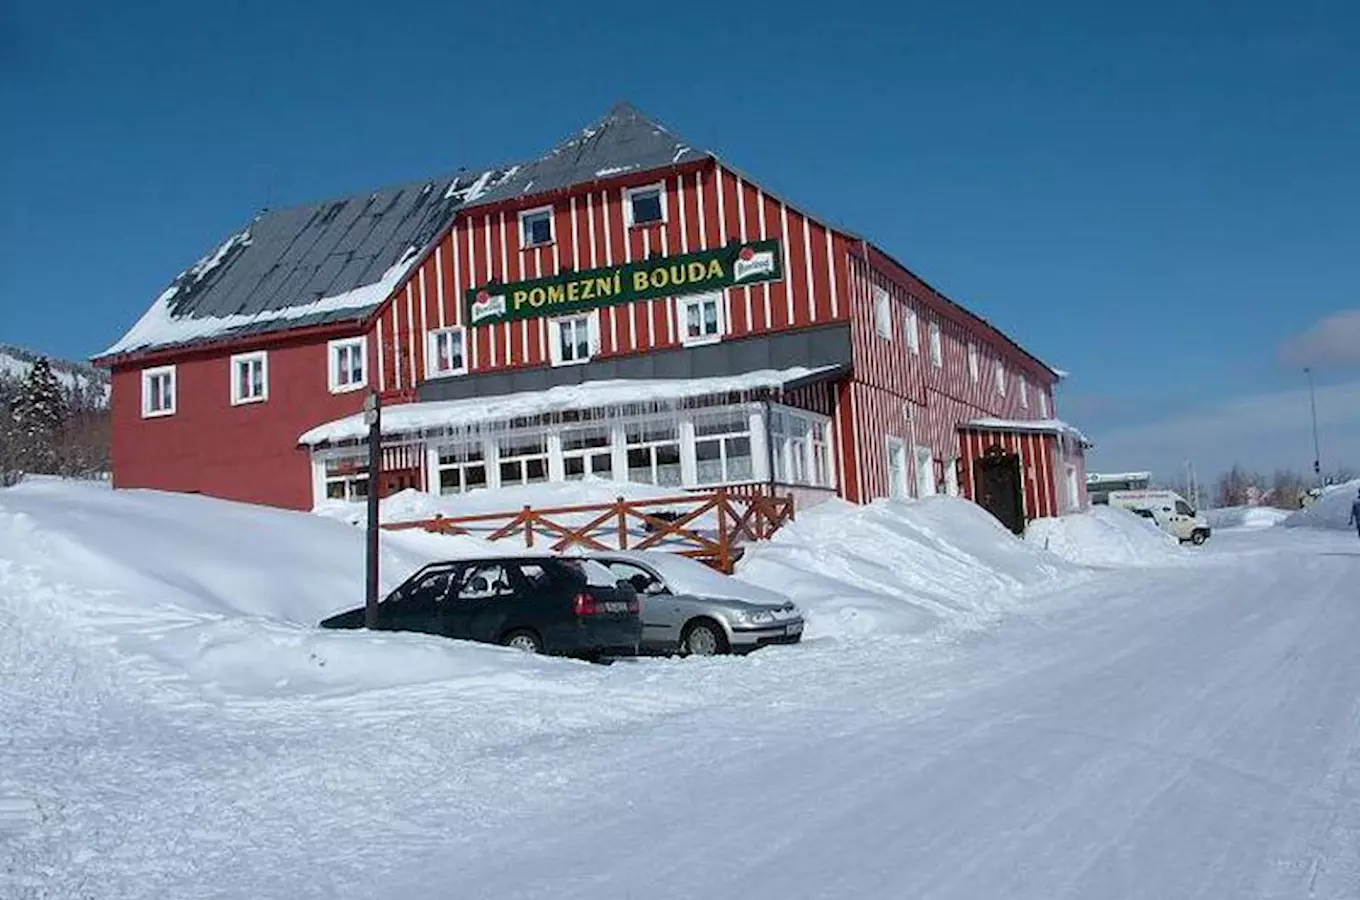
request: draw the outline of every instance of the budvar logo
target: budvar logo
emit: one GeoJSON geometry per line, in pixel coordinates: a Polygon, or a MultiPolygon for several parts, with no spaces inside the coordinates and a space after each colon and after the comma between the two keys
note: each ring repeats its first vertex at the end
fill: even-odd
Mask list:
{"type": "Polygon", "coordinates": [[[762,251],[758,252],[748,246],[741,249],[733,268],[733,279],[735,283],[756,275],[773,273],[775,266],[775,257],[773,251],[762,251]]]}
{"type": "Polygon", "coordinates": [[[471,319],[474,324],[486,318],[505,315],[506,310],[506,299],[504,295],[491,295],[487,290],[481,290],[477,294],[471,310],[471,319]]]}

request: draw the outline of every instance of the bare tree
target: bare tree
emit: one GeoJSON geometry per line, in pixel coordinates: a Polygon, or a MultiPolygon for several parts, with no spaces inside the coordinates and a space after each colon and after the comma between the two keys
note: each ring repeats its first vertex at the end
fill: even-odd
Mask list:
{"type": "Polygon", "coordinates": [[[1259,474],[1246,471],[1240,465],[1234,465],[1230,471],[1220,476],[1216,485],[1214,497],[1215,505],[1219,507],[1245,506],[1257,502],[1264,495],[1263,480],[1259,474]]]}

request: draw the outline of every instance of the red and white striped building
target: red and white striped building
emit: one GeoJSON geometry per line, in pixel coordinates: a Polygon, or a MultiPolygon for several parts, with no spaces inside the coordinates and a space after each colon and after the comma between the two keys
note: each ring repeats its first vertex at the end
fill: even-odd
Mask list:
{"type": "Polygon", "coordinates": [[[98,360],[113,370],[114,485],[184,490],[305,509],[328,497],[353,499],[367,491],[360,406],[374,388],[385,401],[383,492],[409,487],[444,493],[515,483],[588,477],[654,482],[693,490],[718,485],[781,485],[808,498],[835,493],[855,502],[945,492],[977,498],[1010,526],[1084,506],[1084,437],[1055,417],[1054,389],[1061,376],[1007,336],[935,290],[879,247],[831,226],[622,104],[597,123],[529,164],[456,176],[260,216],[179,277],[125,337],[98,360]]]}

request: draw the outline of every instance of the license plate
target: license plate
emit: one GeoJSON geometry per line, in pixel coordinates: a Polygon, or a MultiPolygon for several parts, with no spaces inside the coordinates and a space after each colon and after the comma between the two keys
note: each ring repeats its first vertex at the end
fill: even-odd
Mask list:
{"type": "Polygon", "coordinates": [[[610,613],[627,613],[629,608],[627,601],[607,601],[602,604],[604,611],[610,613]]]}

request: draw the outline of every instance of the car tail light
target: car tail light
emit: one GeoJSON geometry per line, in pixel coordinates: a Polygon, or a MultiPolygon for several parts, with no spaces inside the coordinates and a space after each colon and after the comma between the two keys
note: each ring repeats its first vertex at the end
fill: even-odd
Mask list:
{"type": "Polygon", "coordinates": [[[574,599],[574,611],[577,616],[588,616],[598,614],[600,609],[594,596],[588,593],[583,592],[576,595],[574,599]]]}
{"type": "Polygon", "coordinates": [[[640,600],[635,594],[628,599],[628,610],[630,614],[640,614],[640,600]]]}

